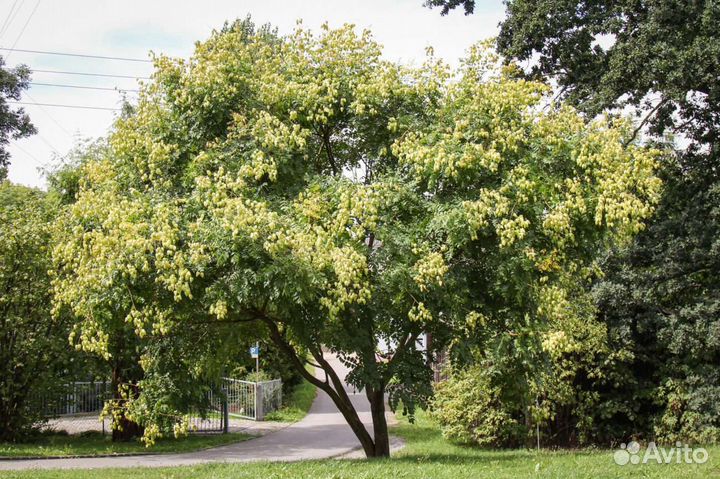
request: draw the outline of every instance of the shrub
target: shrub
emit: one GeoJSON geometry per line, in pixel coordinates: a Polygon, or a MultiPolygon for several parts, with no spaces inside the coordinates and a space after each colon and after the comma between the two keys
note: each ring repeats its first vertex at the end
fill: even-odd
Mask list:
{"type": "Polygon", "coordinates": [[[441,426],[443,435],[449,439],[464,443],[471,443],[483,446],[510,446],[520,444],[527,435],[527,428],[512,417],[511,413],[503,404],[500,387],[494,385],[488,368],[480,363],[461,370],[454,371],[449,379],[437,385],[431,415],[441,426]]]}

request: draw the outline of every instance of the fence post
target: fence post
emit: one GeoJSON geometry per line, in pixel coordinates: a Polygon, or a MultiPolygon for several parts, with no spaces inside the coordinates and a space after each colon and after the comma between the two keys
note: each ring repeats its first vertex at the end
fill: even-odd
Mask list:
{"type": "Polygon", "coordinates": [[[257,382],[255,387],[256,399],[256,420],[260,421],[264,420],[264,392],[263,383],[257,382]]]}
{"type": "Polygon", "coordinates": [[[224,391],[222,403],[223,428],[223,433],[226,434],[229,432],[229,415],[228,398],[229,388],[224,388],[224,391]]]}

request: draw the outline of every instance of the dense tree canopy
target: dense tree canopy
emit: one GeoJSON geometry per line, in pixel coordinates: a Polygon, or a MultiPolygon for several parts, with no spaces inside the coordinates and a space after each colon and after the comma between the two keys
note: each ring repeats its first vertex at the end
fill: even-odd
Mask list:
{"type": "Polygon", "coordinates": [[[593,288],[601,319],[610,328],[614,347],[632,351],[632,355],[620,368],[618,388],[606,391],[602,400],[617,404],[617,413],[607,418],[605,427],[617,437],[630,434],[646,434],[667,441],[687,440],[707,443],[720,440],[720,411],[717,406],[720,395],[720,281],[720,183],[712,175],[696,170],[683,172],[676,164],[664,171],[666,192],[652,222],[633,244],[610,255],[602,264],[607,276],[593,288]]]}
{"type": "Polygon", "coordinates": [[[30,429],[42,416],[39,397],[50,398],[67,370],[67,336],[69,329],[67,318],[53,318],[51,314],[52,293],[49,274],[52,224],[58,208],[57,202],[47,198],[44,192],[0,181],[0,440],[15,440],[30,429]]]}
{"type": "MultiPolygon", "coordinates": [[[[693,140],[697,148],[710,143],[717,150],[720,95],[718,76],[720,69],[720,5],[713,0],[682,2],[668,0],[648,2],[624,1],[608,1],[570,2],[562,0],[509,0],[507,4],[507,17],[502,23],[497,43],[499,51],[508,58],[522,61],[531,59],[530,75],[535,78],[554,78],[564,97],[584,111],[596,114],[606,109],[627,106],[642,106],[653,133],[661,134],[668,128],[693,140]]],[[[462,4],[467,13],[472,13],[475,1],[433,0],[427,5],[442,6],[444,13],[462,4]]]]}
{"type": "MultiPolygon", "coordinates": [[[[369,457],[389,454],[383,395],[410,408],[430,393],[430,367],[414,342],[424,332],[434,335],[431,352],[467,332],[536,327],[562,342],[566,312],[573,309],[569,293],[577,282],[593,277],[595,250],[638,232],[658,196],[660,184],[654,173],[657,152],[629,144],[629,125],[600,119],[589,123],[570,107],[543,109],[550,90],[540,83],[510,78],[489,49],[475,46],[461,68],[452,70],[431,55],[419,69],[383,61],[380,47],[366,31],[358,35],[352,25],[315,34],[301,28],[282,38],[265,27],[255,31],[247,21],[234,24],[199,45],[190,61],[157,58],[154,79],[144,88],[135,112],[117,122],[106,156],[84,166],[77,199],[63,220],[67,233],[55,250],[57,303],[79,317],[77,338],[86,347],[108,354],[116,321],[125,321],[141,337],[163,341],[193,324],[234,325],[249,336],[267,335],[307,379],[330,395],[357,435],[369,457]],[[339,378],[323,356],[324,347],[336,353],[352,368],[348,380],[366,393],[372,407],[374,438],[362,425],[339,378]],[[304,370],[306,357],[327,373],[325,381],[304,370]],[[391,346],[388,354],[377,351],[379,340],[391,346]]],[[[145,368],[159,362],[148,354],[141,361],[145,368]]]]}

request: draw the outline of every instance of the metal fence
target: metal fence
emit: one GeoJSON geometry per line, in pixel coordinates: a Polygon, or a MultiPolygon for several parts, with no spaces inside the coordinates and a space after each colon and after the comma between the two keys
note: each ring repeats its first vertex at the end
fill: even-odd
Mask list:
{"type": "Polygon", "coordinates": [[[188,414],[187,417],[190,433],[227,433],[229,425],[228,420],[227,404],[224,393],[220,389],[208,392],[208,407],[204,410],[196,410],[188,414]]]}
{"type": "Polygon", "coordinates": [[[223,378],[222,388],[227,400],[227,408],[229,417],[236,417],[257,420],[264,420],[265,415],[278,409],[282,406],[282,383],[279,379],[267,381],[255,382],[246,381],[229,378],[223,378]]]}
{"type": "Polygon", "coordinates": [[[263,420],[266,415],[279,409],[282,407],[282,382],[279,378],[275,380],[265,381],[258,383],[261,390],[260,396],[262,399],[262,413],[258,420],[263,420]]]}
{"type": "Polygon", "coordinates": [[[47,422],[46,427],[58,430],[63,430],[71,434],[93,431],[105,433],[110,430],[110,420],[100,418],[105,402],[112,397],[109,382],[75,382],[64,385],[57,393],[36,398],[37,406],[41,411],[47,422]]]}
{"type": "Polygon", "coordinates": [[[106,400],[110,398],[110,385],[106,382],[77,382],[65,385],[61,393],[53,397],[44,396],[40,400],[40,406],[45,416],[62,416],[96,412],[101,411],[106,400]]]}
{"type": "MultiPolygon", "coordinates": [[[[188,413],[189,431],[199,433],[227,432],[231,423],[249,419],[259,421],[264,420],[266,414],[278,410],[282,405],[282,380],[263,381],[258,383],[222,377],[221,385],[208,393],[208,407],[204,410],[188,413]]],[[[71,434],[95,431],[106,433],[111,431],[110,419],[100,419],[105,402],[113,398],[108,382],[77,382],[69,384],[61,393],[37,398],[37,403],[47,421],[47,427],[57,430],[63,430],[71,434]]]]}

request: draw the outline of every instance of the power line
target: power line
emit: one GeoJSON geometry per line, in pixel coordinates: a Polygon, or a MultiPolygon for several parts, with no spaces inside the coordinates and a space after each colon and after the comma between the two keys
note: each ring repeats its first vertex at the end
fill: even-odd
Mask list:
{"type": "Polygon", "coordinates": [[[41,167],[45,164],[39,160],[32,154],[28,151],[19,145],[17,142],[13,141],[12,144],[29,157],[35,162],[37,166],[41,167]]]}
{"type": "Polygon", "coordinates": [[[58,107],[65,108],[86,109],[95,110],[120,111],[120,108],[100,107],[80,105],[55,104],[47,103],[36,103],[17,101],[7,101],[7,103],[12,104],[24,105],[37,106],[58,107]]]}
{"type": "Polygon", "coordinates": [[[55,154],[59,156],[60,154],[57,148],[56,148],[44,137],[41,134],[37,133],[38,138],[50,148],[55,154]]]}
{"type": "MultiPolygon", "coordinates": [[[[61,130],[69,137],[73,139],[73,135],[59,122],[55,119],[53,115],[49,114],[51,113],[42,106],[38,106],[39,109],[61,130]]],[[[23,96],[27,96],[32,101],[37,103],[37,100],[31,96],[29,92],[26,91],[23,96]]]]}
{"type": "Polygon", "coordinates": [[[106,91],[112,91],[121,92],[119,91],[128,92],[139,92],[139,89],[127,89],[116,87],[111,88],[107,87],[98,87],[75,85],[57,84],[49,83],[31,82],[30,85],[39,86],[44,86],[57,87],[79,89],[99,90],[106,91]]]}
{"type": "Polygon", "coordinates": [[[31,71],[34,73],[41,73],[62,74],[69,75],[90,76],[99,77],[120,78],[133,79],[148,80],[152,79],[149,77],[122,75],[108,74],[85,72],[74,72],[68,71],[48,70],[32,69],[31,71]]]}
{"type": "Polygon", "coordinates": [[[114,60],[134,62],[152,63],[152,60],[134,58],[120,57],[107,56],[84,54],[71,53],[51,51],[30,50],[24,49],[17,49],[13,48],[0,48],[0,50],[15,52],[30,53],[50,55],[55,55],[75,57],[99,59],[110,60],[114,60]]]}
{"type": "Polygon", "coordinates": [[[10,49],[10,53],[6,56],[6,60],[9,58],[18,42],[24,33],[27,27],[34,15],[38,8],[40,4],[41,0],[37,0],[36,4],[22,28],[19,34],[16,38],[10,49]]]}

